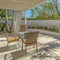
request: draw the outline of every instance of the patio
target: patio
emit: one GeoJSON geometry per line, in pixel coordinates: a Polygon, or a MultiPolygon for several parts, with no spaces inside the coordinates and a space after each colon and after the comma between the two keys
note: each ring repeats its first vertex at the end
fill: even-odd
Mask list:
{"type": "MultiPolygon", "coordinates": [[[[60,40],[54,38],[54,37],[42,34],[39,34],[38,41],[38,53],[36,53],[35,48],[31,46],[30,49],[28,46],[27,50],[28,49],[27,53],[28,52],[27,54],[24,53],[23,55],[19,55],[20,51],[17,50],[16,52],[12,53],[14,58],[17,60],[25,60],[23,59],[30,60],[46,60],[44,59],[49,60],[55,59],[53,60],[55,60],[59,59],[60,60],[60,44],[60,40]],[[17,55],[14,54],[18,53],[17,54],[17,55]],[[17,57],[18,55],[18,59],[17,57]],[[33,48],[33,49],[32,50],[32,48],[33,48]]],[[[6,42],[2,42],[0,47],[5,46],[6,46],[6,42]]],[[[10,54],[8,54],[7,58],[8,60],[12,58],[10,54]]],[[[4,55],[1,55],[0,58],[3,59],[4,55]]],[[[16,41],[16,43],[12,43],[11,45],[13,45],[17,43],[16,41]]],[[[21,44],[19,50],[20,49],[21,51],[21,44]]],[[[20,42],[21,43],[21,39],[20,42]]]]}
{"type": "MultiPolygon", "coordinates": [[[[20,38],[19,41],[20,45],[19,43],[20,46],[19,47],[15,45],[17,45],[17,42],[9,43],[11,44],[7,46],[7,40],[6,36],[2,37],[0,35],[0,59],[3,60],[4,59],[5,60],[13,60],[14,57],[14,60],[25,60],[23,59],[30,60],[60,60],[60,40],[50,35],[49,37],[48,33],[46,36],[45,32],[43,35],[40,31],[39,34],[37,41],[38,42],[37,46],[38,44],[38,52],[36,52],[35,47],[36,46],[27,47],[27,51],[28,50],[26,54],[24,44],[23,47],[23,52],[22,49],[22,41],[20,38]],[[4,55],[7,54],[7,57],[4,55]],[[5,56],[5,59],[4,58],[5,56]]],[[[27,29],[27,25],[26,10],[27,10],[37,6],[38,5],[42,4],[43,3],[47,1],[45,0],[32,0],[34,1],[30,0],[23,0],[25,1],[21,0],[16,0],[18,1],[14,0],[7,0],[3,1],[5,0],[0,0],[0,8],[2,9],[6,9],[5,14],[6,12],[6,20],[8,20],[7,10],[10,9],[14,11],[13,20],[13,27],[12,25],[13,29],[13,32],[17,34],[19,34],[21,27],[19,26],[23,23],[21,23],[22,16],[21,18],[22,14],[21,16],[22,11],[24,11],[25,15],[24,14],[25,20],[25,22],[24,23],[26,27],[26,31],[27,29]]],[[[29,29],[28,31],[30,31],[29,29]]],[[[16,40],[16,37],[15,38],[16,40]]],[[[14,41],[14,38],[13,39],[14,41]]]]}

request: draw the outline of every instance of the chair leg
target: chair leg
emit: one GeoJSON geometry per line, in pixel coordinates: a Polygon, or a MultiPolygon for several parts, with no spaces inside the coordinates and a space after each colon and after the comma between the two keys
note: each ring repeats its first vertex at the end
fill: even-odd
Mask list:
{"type": "Polygon", "coordinates": [[[25,44],[25,51],[27,54],[27,49],[25,44]]]}
{"type": "Polygon", "coordinates": [[[17,41],[18,45],[18,49],[20,46],[19,41],[17,41]]]}
{"type": "Polygon", "coordinates": [[[22,52],[23,50],[23,41],[22,43],[22,52]]]}
{"type": "Polygon", "coordinates": [[[36,45],[36,52],[38,52],[37,42],[36,45]]]}
{"type": "Polygon", "coordinates": [[[7,42],[7,47],[9,44],[9,42],[7,42]]]}
{"type": "Polygon", "coordinates": [[[35,45],[33,45],[33,48],[35,48],[35,45]]]}

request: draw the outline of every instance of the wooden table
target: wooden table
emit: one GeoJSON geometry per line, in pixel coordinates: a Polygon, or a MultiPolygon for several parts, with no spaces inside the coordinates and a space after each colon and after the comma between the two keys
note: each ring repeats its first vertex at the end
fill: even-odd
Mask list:
{"type": "Polygon", "coordinates": [[[29,33],[31,31],[22,31],[24,32],[19,32],[20,35],[24,35],[25,33],[29,33]]]}

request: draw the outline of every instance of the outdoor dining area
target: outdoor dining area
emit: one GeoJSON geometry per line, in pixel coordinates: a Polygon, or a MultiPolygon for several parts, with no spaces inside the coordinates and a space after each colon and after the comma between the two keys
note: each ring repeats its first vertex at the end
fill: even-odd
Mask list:
{"type": "Polygon", "coordinates": [[[42,34],[37,30],[38,31],[34,30],[31,30],[27,29],[26,31],[25,25],[21,25],[23,26],[19,25],[22,27],[20,27],[21,29],[18,35],[16,34],[8,33],[10,34],[6,33],[4,36],[0,36],[0,56],[2,60],[2,56],[4,60],[10,60],[8,59],[13,60],[11,59],[16,60],[22,60],[27,59],[28,60],[28,59],[33,60],[31,59],[36,60],[34,59],[38,60],[40,59],[41,60],[46,60],[44,59],[50,60],[54,59],[55,60],[60,59],[60,52],[59,54],[60,48],[60,41],[57,39],[53,37],[48,35],[42,34]],[[24,56],[24,59],[23,58],[24,56]]]}
{"type": "Polygon", "coordinates": [[[29,1],[25,0],[16,0],[18,1],[14,0],[0,0],[0,8],[2,9],[6,9],[6,19],[8,22],[7,11],[9,9],[15,10],[14,11],[13,20],[13,26],[12,24],[13,29],[11,33],[9,33],[6,31],[5,31],[2,33],[0,33],[0,60],[25,60],[23,59],[30,60],[60,60],[60,40],[54,37],[49,35],[43,34],[38,30],[33,29],[35,30],[30,29],[32,30],[27,29],[27,21],[26,14],[26,10],[30,9],[36,6],[45,2],[47,1],[45,0],[34,0],[32,3],[32,0],[27,0],[29,1]],[[21,22],[21,12],[24,11],[25,15],[24,14],[25,17],[25,21],[23,25],[21,22]]]}

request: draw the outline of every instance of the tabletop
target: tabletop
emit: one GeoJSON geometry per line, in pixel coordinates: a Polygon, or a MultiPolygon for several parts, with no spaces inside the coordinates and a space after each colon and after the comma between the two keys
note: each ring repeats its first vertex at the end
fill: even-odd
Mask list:
{"type": "Polygon", "coordinates": [[[29,33],[29,31],[22,31],[24,32],[19,32],[19,34],[22,34],[29,33]]]}

